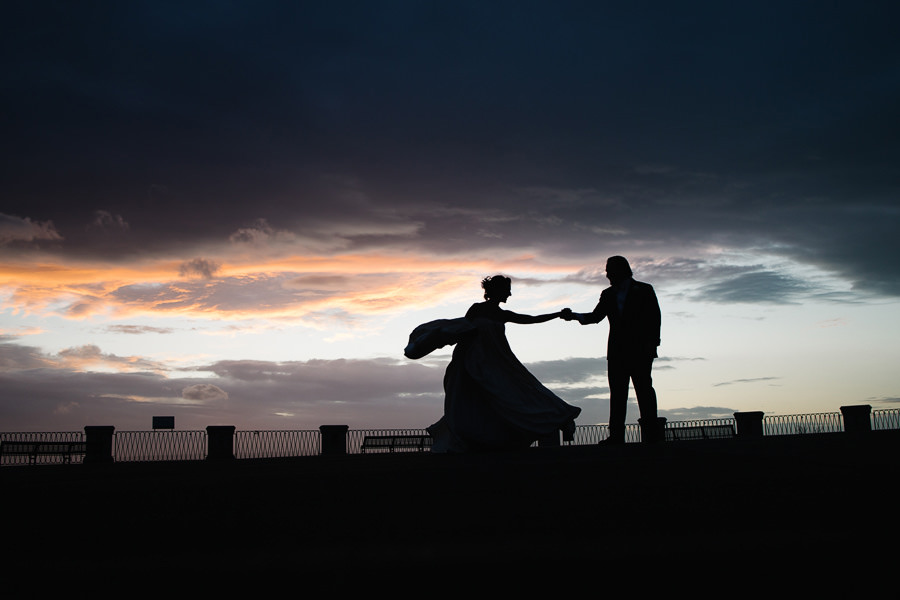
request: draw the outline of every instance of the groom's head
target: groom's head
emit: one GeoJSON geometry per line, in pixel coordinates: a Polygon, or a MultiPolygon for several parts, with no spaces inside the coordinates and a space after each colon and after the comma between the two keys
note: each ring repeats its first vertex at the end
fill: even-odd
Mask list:
{"type": "Polygon", "coordinates": [[[632,276],[632,271],[628,262],[623,256],[614,256],[609,258],[608,259],[606,265],[606,275],[610,282],[610,283],[614,285],[632,276]]]}

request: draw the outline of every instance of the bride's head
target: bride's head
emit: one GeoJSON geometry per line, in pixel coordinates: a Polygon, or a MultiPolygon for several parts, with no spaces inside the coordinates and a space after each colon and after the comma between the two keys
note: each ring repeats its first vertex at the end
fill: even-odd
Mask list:
{"type": "Polygon", "coordinates": [[[501,275],[495,275],[483,279],[481,285],[484,290],[484,296],[485,300],[494,300],[498,302],[505,302],[511,295],[511,278],[501,275]]]}

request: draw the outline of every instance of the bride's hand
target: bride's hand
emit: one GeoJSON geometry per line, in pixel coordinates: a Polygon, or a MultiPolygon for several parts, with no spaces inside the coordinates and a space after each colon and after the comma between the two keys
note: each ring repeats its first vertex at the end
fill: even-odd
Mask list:
{"type": "Polygon", "coordinates": [[[563,320],[569,321],[573,319],[573,314],[570,308],[564,308],[560,313],[560,318],[565,319],[563,320]]]}

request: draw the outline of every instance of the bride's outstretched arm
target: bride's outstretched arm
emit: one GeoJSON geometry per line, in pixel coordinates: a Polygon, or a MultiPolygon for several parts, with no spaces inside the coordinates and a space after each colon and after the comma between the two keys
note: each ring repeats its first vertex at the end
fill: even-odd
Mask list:
{"type": "Polygon", "coordinates": [[[561,311],[539,315],[528,315],[516,313],[509,311],[505,311],[507,317],[507,321],[519,324],[532,324],[543,323],[557,318],[561,318],[563,314],[561,311]]]}

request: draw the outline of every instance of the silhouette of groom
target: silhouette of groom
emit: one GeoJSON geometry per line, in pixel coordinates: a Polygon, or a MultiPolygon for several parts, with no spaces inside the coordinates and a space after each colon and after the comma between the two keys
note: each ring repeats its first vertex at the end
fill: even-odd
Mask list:
{"type": "Polygon", "coordinates": [[[620,256],[612,256],[606,262],[606,275],[612,286],[603,290],[598,303],[592,312],[580,314],[565,308],[562,317],[566,320],[576,320],[583,325],[597,323],[606,318],[610,321],[607,354],[607,372],[610,390],[609,443],[624,443],[624,437],[629,381],[633,384],[640,412],[642,441],[662,441],[664,433],[658,422],[656,393],[652,384],[651,370],[660,340],[661,314],[655,291],[650,284],[634,281],[628,260],[620,256]]]}

